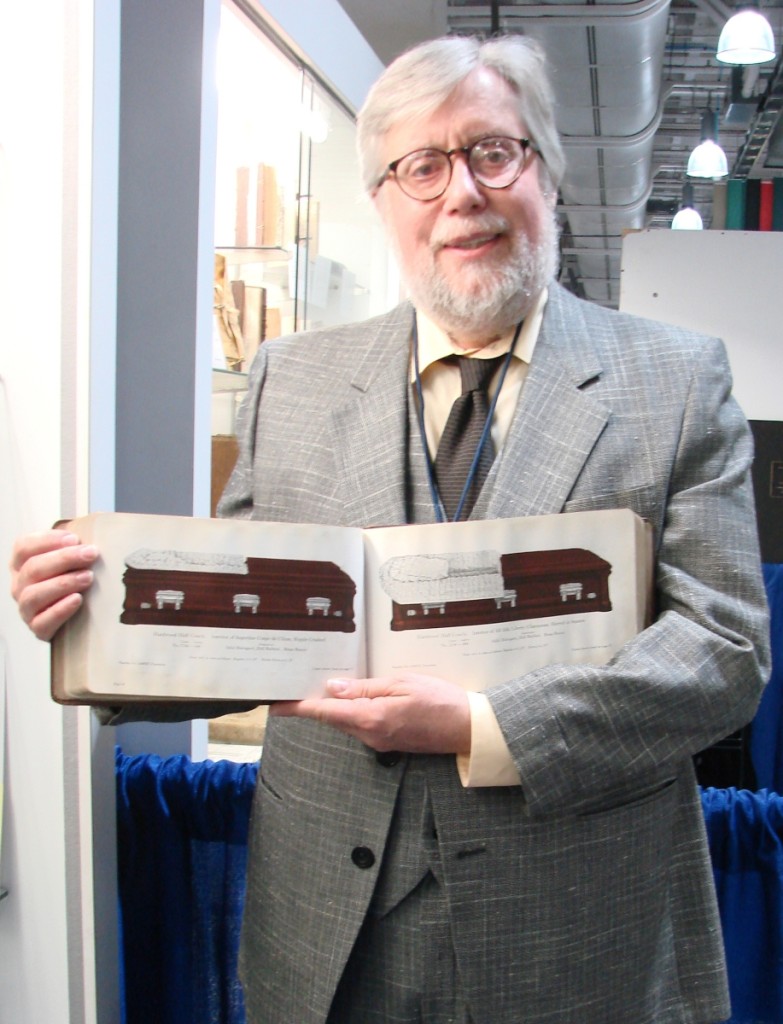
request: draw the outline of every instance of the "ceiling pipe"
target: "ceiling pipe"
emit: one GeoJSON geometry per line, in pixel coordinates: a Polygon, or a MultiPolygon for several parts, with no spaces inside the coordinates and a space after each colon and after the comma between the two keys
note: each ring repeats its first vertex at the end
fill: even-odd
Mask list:
{"type": "MultiPolygon", "coordinates": [[[[573,3],[546,5],[535,4],[518,6],[508,5],[499,8],[499,18],[507,23],[532,20],[551,21],[566,25],[599,25],[607,19],[619,19],[631,21],[639,19],[647,19],[650,15],[669,8],[671,0],[628,0],[624,3],[587,5],[573,3]]],[[[464,27],[470,27],[468,23],[472,21],[487,22],[487,7],[459,7],[450,9],[449,22],[451,27],[460,28],[462,21],[466,23],[464,27]]]]}
{"type": "Polygon", "coordinates": [[[723,0],[690,0],[693,4],[710,17],[719,28],[735,13],[735,9],[721,1],[723,0]]]}
{"type": "Polygon", "coordinates": [[[652,184],[650,184],[641,197],[628,204],[611,204],[607,203],[599,204],[558,204],[555,212],[570,213],[583,213],[600,214],[605,213],[631,215],[637,213],[645,207],[652,191],[652,184]]]}
{"type": "Polygon", "coordinates": [[[631,135],[610,136],[602,135],[561,135],[561,141],[565,147],[573,146],[598,147],[610,148],[617,147],[624,148],[644,144],[654,137],[660,126],[663,116],[665,104],[671,93],[673,87],[669,86],[664,89],[659,97],[656,113],[650,123],[640,131],[631,135]]]}

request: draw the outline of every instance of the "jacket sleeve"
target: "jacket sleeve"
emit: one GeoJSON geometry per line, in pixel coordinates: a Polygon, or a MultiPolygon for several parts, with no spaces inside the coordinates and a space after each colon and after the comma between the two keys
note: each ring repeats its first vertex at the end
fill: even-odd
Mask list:
{"type": "MultiPolygon", "coordinates": [[[[768,613],[758,550],[757,528],[749,473],[753,447],[748,425],[730,393],[730,374],[722,344],[715,342],[694,355],[668,476],[668,491],[659,494],[656,583],[657,613],[654,623],[625,646],[606,667],[553,665],[527,673],[486,691],[519,772],[532,816],[608,807],[645,794],[673,779],[684,761],[744,725],[753,716],[769,671],[768,613]]],[[[607,481],[618,477],[617,467],[605,466],[607,481]]],[[[579,508],[590,507],[590,495],[580,494],[579,508]]],[[[604,493],[599,507],[607,507],[604,493]]]]}

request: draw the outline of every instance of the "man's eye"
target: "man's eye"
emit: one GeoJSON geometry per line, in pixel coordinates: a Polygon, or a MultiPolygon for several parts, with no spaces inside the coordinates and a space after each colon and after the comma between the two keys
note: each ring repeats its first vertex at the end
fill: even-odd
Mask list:
{"type": "Polygon", "coordinates": [[[514,155],[512,150],[506,143],[499,141],[490,142],[483,144],[474,150],[474,159],[479,161],[483,166],[501,166],[512,160],[514,155]]]}
{"type": "Polygon", "coordinates": [[[410,162],[404,170],[406,176],[422,180],[436,176],[442,172],[443,166],[442,160],[435,155],[422,155],[410,161],[410,162]]]}

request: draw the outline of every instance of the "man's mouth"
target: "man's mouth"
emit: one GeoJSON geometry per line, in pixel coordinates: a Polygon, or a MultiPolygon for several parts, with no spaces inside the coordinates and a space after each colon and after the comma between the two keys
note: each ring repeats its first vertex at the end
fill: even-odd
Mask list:
{"type": "Polygon", "coordinates": [[[441,248],[468,250],[475,250],[491,243],[501,236],[497,233],[490,233],[464,238],[458,238],[443,242],[441,248]]]}

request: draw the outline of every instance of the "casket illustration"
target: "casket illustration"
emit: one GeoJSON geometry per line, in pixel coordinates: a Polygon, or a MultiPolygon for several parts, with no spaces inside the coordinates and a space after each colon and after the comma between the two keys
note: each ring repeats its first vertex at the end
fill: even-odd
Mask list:
{"type": "Polygon", "coordinates": [[[380,585],[392,602],[391,629],[398,630],[481,624],[589,612],[611,611],[609,588],[610,562],[583,548],[571,548],[500,554],[489,550],[431,555],[394,556],[383,563],[380,569],[380,585]]]}
{"type": "Polygon", "coordinates": [[[155,624],[184,626],[353,632],[355,628],[354,613],[355,582],[333,562],[310,560],[262,558],[171,550],[138,549],[126,557],[123,579],[126,594],[120,621],[127,624],[155,624]]]}

